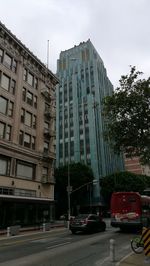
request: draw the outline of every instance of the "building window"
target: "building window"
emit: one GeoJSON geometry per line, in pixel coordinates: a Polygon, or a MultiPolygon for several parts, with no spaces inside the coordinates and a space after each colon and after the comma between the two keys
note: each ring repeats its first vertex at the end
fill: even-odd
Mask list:
{"type": "Polygon", "coordinates": [[[25,109],[22,108],[21,111],[21,122],[24,123],[25,119],[25,109]]]}
{"type": "Polygon", "coordinates": [[[63,144],[60,144],[59,147],[59,157],[62,158],[63,154],[63,144]]]}
{"type": "Polygon", "coordinates": [[[84,117],[85,123],[88,123],[88,115],[86,113],[84,117]]]}
{"type": "Polygon", "coordinates": [[[6,140],[9,140],[10,142],[11,138],[11,126],[9,125],[7,125],[6,130],[6,140]]]}
{"type": "Polygon", "coordinates": [[[29,85],[33,86],[34,84],[34,76],[29,72],[27,77],[27,81],[29,85]]]}
{"type": "Polygon", "coordinates": [[[33,127],[35,130],[36,126],[36,117],[37,116],[33,115],[33,127]]]}
{"type": "Polygon", "coordinates": [[[10,93],[15,94],[16,82],[15,80],[11,80],[11,82],[10,93]]]}
{"type": "Polygon", "coordinates": [[[72,140],[70,143],[70,156],[73,156],[74,154],[74,142],[72,140]]]}
{"type": "Polygon", "coordinates": [[[64,102],[67,102],[67,92],[68,91],[64,92],[64,102]]]}
{"type": "Polygon", "coordinates": [[[32,136],[32,149],[35,150],[35,138],[36,137],[32,136]]]}
{"type": "Polygon", "coordinates": [[[23,78],[24,81],[27,81],[27,69],[24,69],[23,78]]]}
{"type": "Polygon", "coordinates": [[[4,53],[4,52],[0,47],[0,61],[2,64],[4,53]]]}
{"type": "Polygon", "coordinates": [[[44,152],[48,152],[49,148],[49,143],[48,142],[44,142],[44,152]]]}
{"type": "Polygon", "coordinates": [[[82,61],[85,61],[85,52],[86,51],[82,50],[82,61]]]}
{"type": "Polygon", "coordinates": [[[0,175],[8,175],[6,176],[10,175],[10,158],[9,157],[5,157],[0,155],[0,175]]]}
{"type": "MultiPolygon", "coordinates": [[[[60,127],[59,132],[59,138],[62,139],[63,133],[62,127],[60,127]]],[[[68,135],[67,134],[67,136],[68,136],[68,135]]]]}
{"type": "Polygon", "coordinates": [[[49,112],[50,110],[50,104],[49,106],[46,102],[45,105],[45,112],[49,112]]]}
{"type": "Polygon", "coordinates": [[[8,114],[9,117],[12,117],[13,115],[14,103],[10,101],[9,103],[8,114]]]}
{"type": "Polygon", "coordinates": [[[17,62],[14,58],[12,65],[12,70],[15,74],[17,70],[17,62]]]}
{"type": "Polygon", "coordinates": [[[37,108],[37,96],[34,96],[34,108],[37,108]]]}
{"type": "Polygon", "coordinates": [[[28,148],[32,147],[31,146],[31,135],[30,135],[26,133],[24,135],[24,146],[28,148]]]}
{"type": "Polygon", "coordinates": [[[35,150],[35,145],[36,139],[35,137],[25,133],[22,131],[20,131],[19,136],[19,145],[23,145],[24,147],[31,148],[34,150],[35,150]]]}
{"type": "Polygon", "coordinates": [[[10,85],[10,78],[4,74],[2,76],[1,85],[5,90],[9,91],[10,85]]]}
{"type": "Polygon", "coordinates": [[[36,197],[36,191],[32,190],[22,189],[18,188],[20,189],[16,188],[15,189],[14,194],[17,196],[34,197],[36,197]]]}
{"type": "Polygon", "coordinates": [[[14,189],[7,187],[0,187],[0,194],[7,195],[14,195],[14,189]]]}
{"type": "Polygon", "coordinates": [[[26,125],[30,127],[32,126],[32,114],[30,112],[26,112],[25,115],[25,123],[24,121],[25,125],[26,125]]]}
{"type": "Polygon", "coordinates": [[[19,144],[22,145],[23,145],[23,131],[20,131],[19,134],[19,144]]]}
{"type": "Polygon", "coordinates": [[[22,99],[25,103],[26,99],[26,88],[23,87],[22,92],[22,99]]]}
{"type": "Polygon", "coordinates": [[[36,78],[34,78],[34,88],[37,89],[38,87],[38,79],[36,78]]]}
{"type": "Polygon", "coordinates": [[[72,128],[73,124],[73,119],[74,118],[70,117],[70,125],[72,128]]]}
{"type": "Polygon", "coordinates": [[[17,159],[16,175],[18,177],[30,180],[33,180],[35,176],[35,166],[36,165],[32,164],[22,161],[18,161],[17,159]]]}
{"type": "Polygon", "coordinates": [[[68,155],[68,143],[69,142],[65,143],[65,157],[69,156],[68,155]]]}
{"type": "Polygon", "coordinates": [[[59,92],[59,102],[61,105],[62,101],[62,92],[59,92]]]}
{"type": "Polygon", "coordinates": [[[2,122],[0,122],[0,138],[4,139],[5,138],[5,134],[6,124],[2,122]]]}
{"type": "Polygon", "coordinates": [[[42,170],[42,175],[44,176],[48,176],[48,168],[47,167],[43,167],[42,170]]]}
{"type": "Polygon", "coordinates": [[[80,152],[82,156],[84,153],[84,141],[82,140],[80,140],[80,152]]]}
{"type": "Polygon", "coordinates": [[[7,113],[8,104],[8,100],[3,97],[0,97],[0,112],[6,115],[7,113]]]}
{"type": "Polygon", "coordinates": [[[22,100],[28,104],[32,106],[34,106],[34,108],[37,108],[37,96],[34,96],[30,91],[26,91],[28,90],[24,87],[23,86],[22,93],[22,100]]]}
{"type": "Polygon", "coordinates": [[[22,108],[21,111],[21,122],[25,124],[27,126],[31,127],[36,128],[36,116],[31,113],[27,111],[24,111],[26,110],[22,108]]]}
{"type": "Polygon", "coordinates": [[[73,137],[74,135],[74,131],[72,129],[70,132],[70,137],[73,137]]]}
{"type": "Polygon", "coordinates": [[[28,91],[27,94],[27,103],[31,105],[32,107],[33,103],[33,94],[28,91]]]}
{"type": "Polygon", "coordinates": [[[3,62],[6,67],[10,69],[11,69],[12,65],[12,57],[11,57],[7,54],[5,54],[4,57],[4,62],[3,62]]]}
{"type": "Polygon", "coordinates": [[[49,129],[49,123],[45,122],[44,123],[44,127],[45,129],[49,129]]]}
{"type": "Polygon", "coordinates": [[[69,130],[65,131],[65,138],[68,138],[68,131],[69,130]]]}

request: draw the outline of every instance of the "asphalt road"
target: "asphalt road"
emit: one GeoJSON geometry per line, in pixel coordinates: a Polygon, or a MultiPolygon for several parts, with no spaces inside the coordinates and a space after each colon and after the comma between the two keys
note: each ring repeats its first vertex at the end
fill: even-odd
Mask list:
{"type": "Polygon", "coordinates": [[[67,229],[58,231],[31,235],[30,236],[7,239],[7,240],[0,241],[0,266],[67,266],[93,266],[91,265],[100,266],[98,265],[105,266],[116,265],[110,262],[109,251],[109,242],[111,238],[115,239],[116,243],[116,261],[120,260],[124,256],[131,252],[130,245],[130,240],[133,235],[131,234],[123,234],[118,230],[108,227],[107,228],[106,232],[103,232],[91,234],[85,234],[81,233],[76,235],[72,235],[67,229]]]}

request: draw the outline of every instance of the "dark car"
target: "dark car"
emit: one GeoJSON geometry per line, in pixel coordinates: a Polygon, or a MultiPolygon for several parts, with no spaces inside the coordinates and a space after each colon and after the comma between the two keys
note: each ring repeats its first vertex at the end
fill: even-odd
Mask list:
{"type": "Polygon", "coordinates": [[[80,214],[70,221],[70,224],[69,229],[71,230],[72,234],[76,234],[75,233],[80,231],[87,232],[104,231],[105,231],[106,228],[106,224],[103,220],[102,222],[102,218],[97,215],[93,214],[80,214]]]}

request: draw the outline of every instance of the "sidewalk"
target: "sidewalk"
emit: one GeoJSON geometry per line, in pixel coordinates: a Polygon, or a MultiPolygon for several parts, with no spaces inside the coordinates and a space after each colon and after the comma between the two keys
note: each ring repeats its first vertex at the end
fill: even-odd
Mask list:
{"type": "Polygon", "coordinates": [[[144,253],[140,254],[130,253],[119,262],[115,265],[118,266],[143,266],[150,265],[150,260],[148,261],[145,260],[145,258],[144,253]]]}
{"type": "Polygon", "coordinates": [[[56,221],[50,224],[50,228],[49,230],[45,230],[44,232],[43,227],[42,225],[40,226],[23,227],[19,229],[19,233],[17,234],[12,235],[14,236],[7,236],[7,229],[1,230],[0,231],[0,240],[5,239],[11,239],[13,237],[26,236],[24,235],[38,234],[43,232],[43,233],[46,232],[50,232],[56,229],[65,228],[63,229],[67,228],[67,225],[65,221],[56,221]]]}

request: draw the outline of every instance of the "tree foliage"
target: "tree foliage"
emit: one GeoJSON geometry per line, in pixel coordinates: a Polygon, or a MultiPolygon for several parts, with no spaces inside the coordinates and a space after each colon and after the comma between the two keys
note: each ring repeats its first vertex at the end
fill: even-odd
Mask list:
{"type": "Polygon", "coordinates": [[[114,174],[104,177],[101,182],[101,192],[104,199],[109,206],[111,195],[113,192],[122,191],[133,191],[141,193],[143,193],[144,189],[147,188],[149,182],[147,177],[143,175],[137,175],[133,173],[129,172],[122,172],[114,174]]]}
{"type": "MultiPolygon", "coordinates": [[[[55,187],[56,207],[57,216],[61,215],[59,214],[67,213],[67,207],[68,201],[67,197],[68,175],[69,173],[70,181],[70,185],[72,188],[74,190],[87,183],[92,181],[94,177],[93,178],[93,173],[91,168],[83,164],[79,163],[74,163],[69,165],[68,169],[68,165],[55,169],[55,177],[56,183],[55,187]]],[[[71,194],[71,206],[79,204],[81,204],[84,198],[85,193],[87,189],[88,188],[84,187],[80,190],[75,192],[76,193],[71,194]]]]}
{"type": "Polygon", "coordinates": [[[104,114],[107,120],[107,129],[105,133],[107,138],[113,141],[113,145],[116,152],[122,151],[127,153],[131,156],[139,156],[142,163],[146,164],[150,164],[150,77],[147,79],[140,79],[139,77],[142,73],[138,71],[137,72],[135,67],[131,67],[129,75],[122,76],[120,80],[120,86],[116,89],[112,95],[105,97],[104,102],[104,114]]]}
{"type": "Polygon", "coordinates": [[[93,180],[93,173],[91,168],[86,165],[79,163],[74,163],[69,165],[69,169],[68,170],[68,165],[55,169],[55,174],[56,184],[58,184],[66,189],[66,187],[68,184],[68,172],[69,170],[70,181],[70,185],[75,189],[79,187],[84,184],[93,180]]]}

